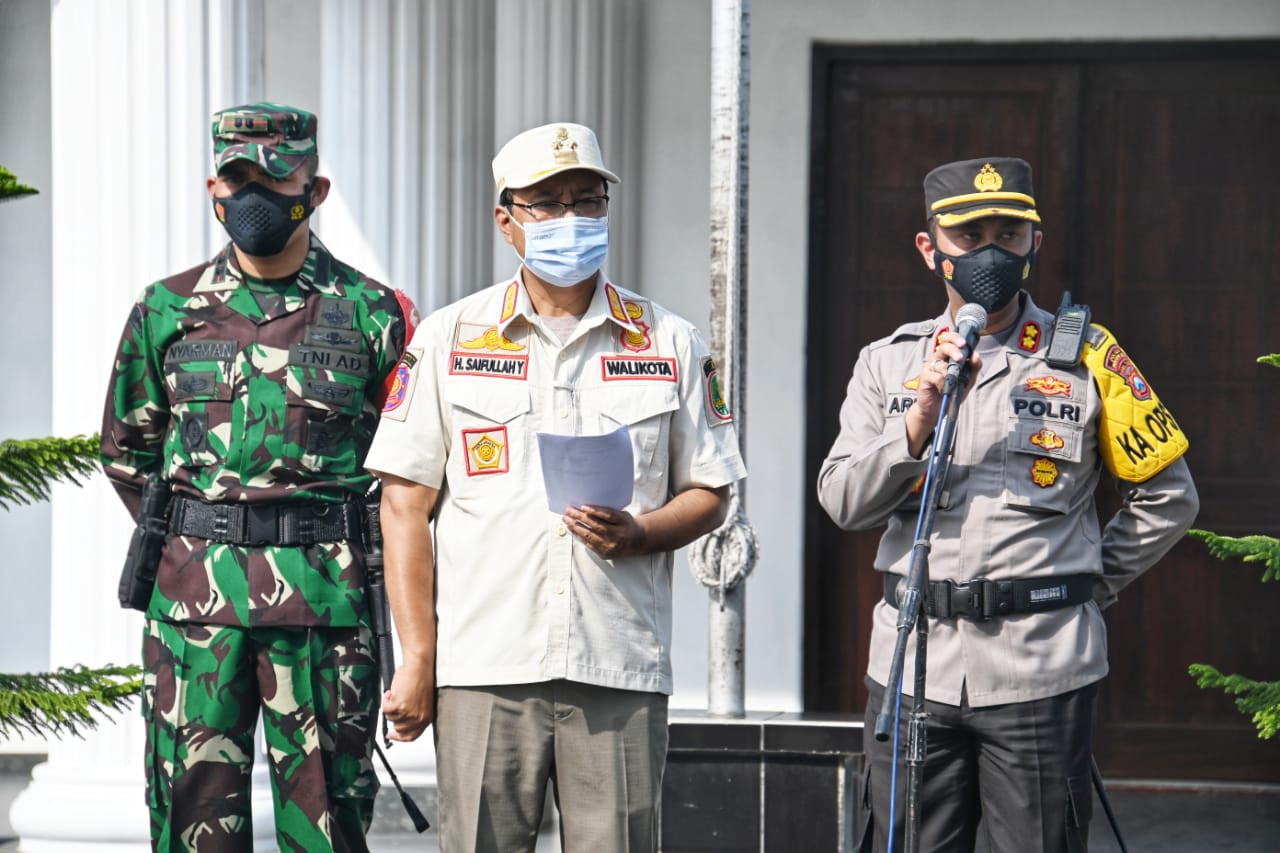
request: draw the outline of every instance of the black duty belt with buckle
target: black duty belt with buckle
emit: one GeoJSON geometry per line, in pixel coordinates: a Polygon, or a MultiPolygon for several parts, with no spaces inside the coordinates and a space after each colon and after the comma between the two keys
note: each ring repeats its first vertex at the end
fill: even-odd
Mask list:
{"type": "MultiPolygon", "coordinates": [[[[963,618],[978,621],[1019,614],[1045,612],[1085,603],[1092,598],[1094,585],[1100,576],[1094,573],[1007,580],[975,579],[961,584],[946,580],[929,582],[926,594],[926,613],[930,618],[963,618]]],[[[898,585],[906,579],[900,575],[884,573],[884,600],[896,609],[898,605],[898,585]]]]}
{"type": "Polygon", "coordinates": [[[168,532],[231,544],[259,546],[266,545],[296,546],[356,539],[360,534],[360,512],[354,504],[316,502],[304,504],[285,504],[211,503],[176,495],[172,501],[168,532]]]}

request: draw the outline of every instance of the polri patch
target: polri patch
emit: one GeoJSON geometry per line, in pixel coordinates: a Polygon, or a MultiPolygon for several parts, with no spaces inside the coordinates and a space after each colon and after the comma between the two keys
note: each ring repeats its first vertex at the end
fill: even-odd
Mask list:
{"type": "Polygon", "coordinates": [[[603,355],[601,360],[602,381],[641,380],[678,382],[677,364],[675,358],[614,355],[603,355]]]}
{"type": "Polygon", "coordinates": [[[732,416],[729,406],[723,394],[717,370],[712,357],[708,355],[703,357],[701,361],[701,369],[704,379],[704,399],[706,412],[709,425],[715,426],[731,422],[732,416]]]}
{"type": "Polygon", "coordinates": [[[461,430],[465,450],[466,474],[470,476],[507,473],[509,468],[507,428],[503,425],[493,427],[471,428],[461,430]]]}

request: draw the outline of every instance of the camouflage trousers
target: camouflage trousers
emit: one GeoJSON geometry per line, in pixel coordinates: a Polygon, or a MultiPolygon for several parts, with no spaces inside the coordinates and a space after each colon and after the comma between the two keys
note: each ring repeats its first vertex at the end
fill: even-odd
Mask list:
{"type": "Polygon", "coordinates": [[[250,776],[254,756],[256,722],[261,709],[270,768],[277,839],[281,851],[364,851],[378,785],[371,759],[378,691],[378,668],[372,634],[366,627],[249,628],[149,620],[144,628],[143,655],[145,673],[142,709],[147,726],[146,771],[153,851],[251,851],[250,776]]]}

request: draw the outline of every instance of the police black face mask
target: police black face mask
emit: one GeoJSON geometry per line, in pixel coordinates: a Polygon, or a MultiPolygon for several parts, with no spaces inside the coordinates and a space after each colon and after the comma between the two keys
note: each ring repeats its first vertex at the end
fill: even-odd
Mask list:
{"type": "Polygon", "coordinates": [[[1035,248],[1024,255],[1017,255],[994,244],[990,244],[958,256],[947,255],[936,249],[934,253],[935,271],[962,296],[965,301],[978,303],[990,314],[1007,306],[1021,289],[1023,281],[1029,276],[1034,260],[1035,248]]]}
{"type": "Polygon", "coordinates": [[[278,193],[259,183],[250,182],[228,197],[214,197],[212,201],[216,217],[224,226],[234,244],[247,254],[260,257],[272,256],[281,252],[297,227],[311,215],[313,209],[310,200],[310,183],[301,195],[289,196],[278,193]]]}

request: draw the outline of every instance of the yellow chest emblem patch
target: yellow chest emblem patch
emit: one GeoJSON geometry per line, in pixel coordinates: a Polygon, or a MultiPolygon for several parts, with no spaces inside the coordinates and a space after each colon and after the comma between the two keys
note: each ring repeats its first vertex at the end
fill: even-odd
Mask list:
{"type": "Polygon", "coordinates": [[[1059,469],[1053,460],[1045,458],[1036,458],[1030,468],[1033,483],[1042,488],[1048,488],[1055,483],[1059,475],[1059,469]]]}

